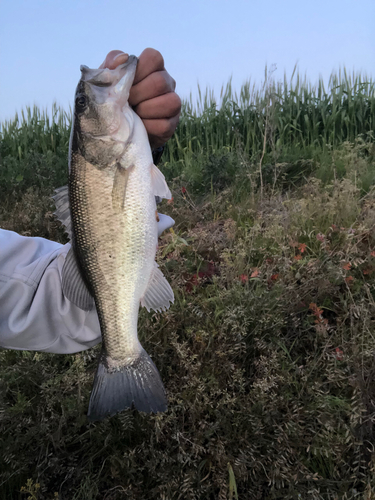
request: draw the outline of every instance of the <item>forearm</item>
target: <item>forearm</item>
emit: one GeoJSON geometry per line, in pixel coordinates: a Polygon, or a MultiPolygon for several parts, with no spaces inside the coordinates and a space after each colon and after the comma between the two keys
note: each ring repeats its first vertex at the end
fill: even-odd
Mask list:
{"type": "Polygon", "coordinates": [[[95,307],[90,311],[83,311],[65,297],[62,290],[62,270],[70,244],[64,246],[41,238],[27,238],[10,231],[0,230],[0,346],[4,348],[61,353],[71,353],[88,349],[101,341],[100,329],[95,307]]]}

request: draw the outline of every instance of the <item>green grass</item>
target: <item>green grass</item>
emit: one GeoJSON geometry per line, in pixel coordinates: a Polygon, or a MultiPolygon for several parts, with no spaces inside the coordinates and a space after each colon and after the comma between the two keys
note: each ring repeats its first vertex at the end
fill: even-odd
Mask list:
{"type": "MultiPolygon", "coordinates": [[[[85,416],[100,347],[73,356],[0,350],[0,498],[44,500],[54,499],[137,500],[312,499],[375,500],[375,456],[373,450],[375,414],[374,324],[375,312],[375,166],[373,82],[361,85],[367,79],[341,74],[325,93],[322,83],[314,90],[299,78],[285,89],[271,83],[259,92],[245,84],[237,98],[227,86],[220,109],[213,110],[213,96],[207,91],[196,106],[186,101],[177,135],[170,141],[161,166],[173,191],[173,204],[164,202],[160,210],[176,219],[176,227],[161,237],[157,262],[175,291],[175,304],[164,314],[141,312],[139,322],[140,339],[159,369],[168,393],[169,411],[157,416],[128,411],[99,423],[89,424],[85,416]],[[283,96],[283,107],[276,98],[273,109],[258,106],[265,91],[283,96]],[[306,125],[302,135],[292,128],[293,120],[306,125]],[[266,129],[266,151],[260,164],[266,129]],[[343,124],[345,116],[352,116],[346,129],[343,124]],[[250,119],[259,108],[258,122],[250,119]],[[232,101],[243,108],[240,114],[232,101]]],[[[53,215],[49,194],[65,180],[69,120],[60,109],[48,124],[45,114],[36,109],[23,121],[2,125],[0,226],[31,236],[41,236],[65,243],[65,238],[53,215]]]]}

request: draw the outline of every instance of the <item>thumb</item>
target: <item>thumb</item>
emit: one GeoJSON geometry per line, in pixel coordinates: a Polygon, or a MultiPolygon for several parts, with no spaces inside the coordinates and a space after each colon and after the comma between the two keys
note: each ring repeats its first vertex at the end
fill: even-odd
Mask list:
{"type": "Polygon", "coordinates": [[[105,59],[101,65],[100,64],[99,69],[105,69],[103,68],[114,69],[128,60],[129,55],[119,50],[111,50],[107,55],[105,59]]]}

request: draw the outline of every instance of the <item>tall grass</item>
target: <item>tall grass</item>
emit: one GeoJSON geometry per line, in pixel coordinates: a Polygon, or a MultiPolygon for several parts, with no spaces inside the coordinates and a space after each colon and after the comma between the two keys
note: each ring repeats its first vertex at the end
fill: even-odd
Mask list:
{"type": "Polygon", "coordinates": [[[360,134],[368,134],[375,131],[375,84],[373,79],[359,73],[349,74],[345,69],[331,75],[327,88],[321,77],[315,86],[295,70],[290,80],[284,75],[284,81],[275,81],[265,68],[265,82],[259,88],[249,80],[244,83],[238,93],[232,88],[231,79],[221,90],[218,100],[211,89],[206,89],[204,94],[198,86],[198,97],[195,102],[190,94],[189,99],[183,101],[183,110],[178,130],[167,148],[169,161],[183,160],[187,153],[214,152],[224,148],[235,149],[239,142],[246,155],[252,155],[263,148],[267,109],[272,108],[271,133],[267,142],[267,151],[279,151],[283,148],[332,145],[334,147],[345,141],[353,141],[360,134]]]}
{"type": "MultiPolygon", "coordinates": [[[[295,70],[289,80],[284,74],[284,81],[275,81],[266,67],[264,84],[257,86],[248,79],[238,92],[232,88],[231,78],[221,89],[220,96],[216,97],[212,89],[206,88],[203,92],[198,84],[198,97],[194,100],[192,96],[182,101],[182,113],[178,128],[174,136],[167,144],[164,159],[169,162],[184,160],[189,153],[210,153],[225,149],[232,150],[240,144],[245,154],[252,155],[263,148],[267,109],[272,109],[269,137],[267,143],[267,151],[278,151],[284,148],[330,145],[334,147],[345,141],[353,142],[359,134],[368,135],[375,131],[375,81],[364,73],[348,73],[345,68],[332,74],[326,87],[322,78],[314,85],[295,70]]],[[[51,115],[45,110],[26,108],[21,115],[0,124],[0,153],[2,157],[9,155],[22,159],[30,149],[40,153],[55,152],[60,146],[67,150],[70,130],[71,114],[53,104],[51,115]]]]}
{"type": "MultiPolygon", "coordinates": [[[[288,182],[311,172],[311,163],[302,166],[300,160],[313,160],[319,152],[338,147],[345,142],[353,143],[359,135],[367,143],[373,143],[375,128],[375,83],[373,79],[359,73],[349,74],[345,69],[331,75],[327,87],[321,78],[315,86],[295,70],[289,81],[285,75],[283,81],[275,81],[272,70],[266,68],[264,82],[259,87],[247,80],[238,92],[232,88],[231,80],[222,88],[219,97],[209,88],[203,91],[198,85],[198,96],[196,100],[191,96],[182,102],[182,112],[179,125],[174,135],[167,143],[163,157],[165,174],[168,181],[178,177],[195,192],[203,193],[212,188],[223,188],[237,176],[242,175],[241,165],[257,163],[257,178],[261,185],[275,174],[274,165],[284,164],[282,175],[288,182]]],[[[0,193],[21,192],[31,186],[48,191],[67,182],[67,161],[71,119],[71,113],[54,105],[51,112],[37,108],[28,108],[13,119],[0,124],[0,193]]],[[[323,172],[323,177],[331,175],[323,172]]]]}
{"type": "Polygon", "coordinates": [[[71,112],[67,112],[53,103],[51,115],[47,110],[40,110],[35,104],[33,108],[29,107],[21,111],[21,117],[16,113],[15,117],[11,120],[7,120],[0,124],[1,153],[2,157],[9,155],[22,159],[31,149],[36,152],[46,154],[48,150],[56,153],[57,149],[61,146],[65,148],[68,147],[71,121],[71,112]]]}

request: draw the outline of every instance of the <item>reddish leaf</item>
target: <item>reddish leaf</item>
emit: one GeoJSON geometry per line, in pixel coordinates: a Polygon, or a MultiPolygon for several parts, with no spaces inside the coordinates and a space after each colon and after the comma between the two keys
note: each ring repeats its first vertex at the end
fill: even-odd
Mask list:
{"type": "Polygon", "coordinates": [[[371,251],[371,256],[374,257],[375,257],[375,251],[371,251]]]}
{"type": "Polygon", "coordinates": [[[302,256],[301,255],[297,255],[293,257],[295,258],[294,259],[298,261],[302,259],[302,256]]]}
{"type": "Polygon", "coordinates": [[[240,274],[240,279],[242,282],[243,283],[247,283],[248,281],[248,276],[244,274],[242,274],[241,276],[240,274]]]}
{"type": "Polygon", "coordinates": [[[310,303],[309,306],[309,308],[318,319],[319,320],[323,312],[323,310],[318,307],[316,303],[310,303]]]}
{"type": "Polygon", "coordinates": [[[336,347],[334,351],[334,357],[338,360],[340,361],[343,360],[343,354],[344,354],[342,350],[338,347],[336,347]]]}
{"type": "Polygon", "coordinates": [[[305,248],[306,250],[306,245],[305,243],[301,243],[298,248],[299,248],[299,249],[302,255],[303,252],[304,254],[305,248]]]}
{"type": "Polygon", "coordinates": [[[186,188],[183,186],[181,189],[182,194],[185,194],[186,192],[186,188]]]}
{"type": "Polygon", "coordinates": [[[279,275],[277,272],[275,275],[274,273],[271,277],[271,280],[276,281],[278,279],[279,275]]]}
{"type": "Polygon", "coordinates": [[[258,268],[254,268],[254,269],[250,277],[253,278],[258,276],[259,275],[259,271],[258,268]]]}
{"type": "Polygon", "coordinates": [[[346,277],[345,280],[347,284],[351,284],[354,280],[353,276],[348,276],[350,277],[346,277]]]}
{"type": "Polygon", "coordinates": [[[349,261],[348,263],[342,264],[342,268],[345,270],[350,270],[351,268],[351,264],[349,261]]]}

